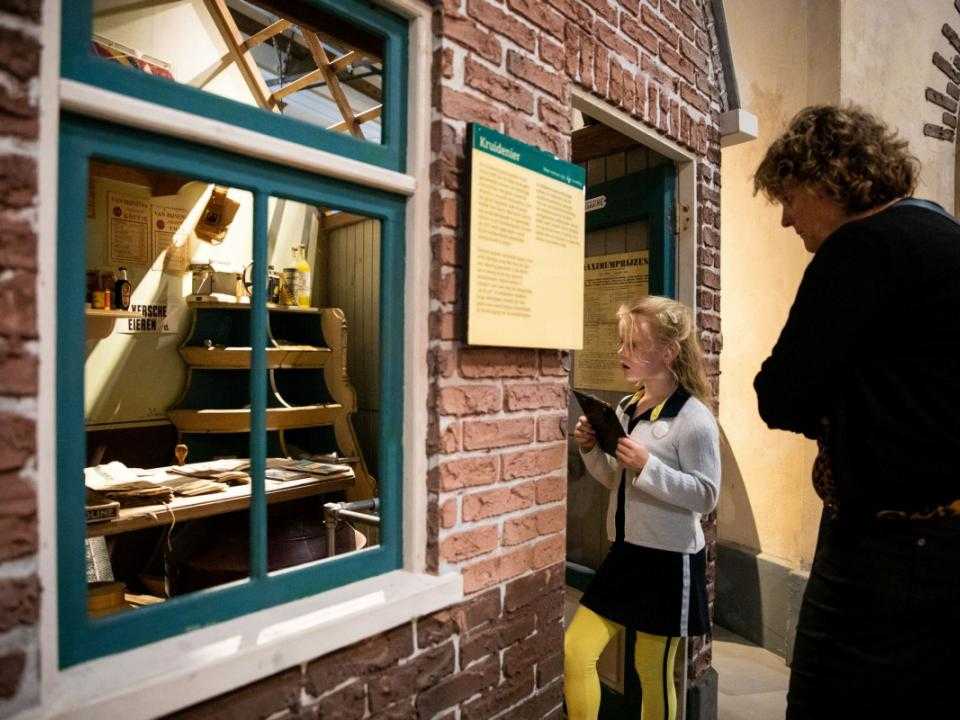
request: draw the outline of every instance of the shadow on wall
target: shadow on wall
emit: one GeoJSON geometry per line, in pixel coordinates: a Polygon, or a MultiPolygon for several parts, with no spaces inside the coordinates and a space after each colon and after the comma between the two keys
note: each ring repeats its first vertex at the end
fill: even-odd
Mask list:
{"type": "Polygon", "coordinates": [[[760,543],[752,507],[739,464],[725,432],[721,426],[720,431],[720,445],[722,470],[721,495],[718,512],[720,527],[733,528],[735,543],[721,537],[718,541],[716,583],[715,622],[762,646],[763,611],[761,599],[759,570],[756,556],[760,543]]]}

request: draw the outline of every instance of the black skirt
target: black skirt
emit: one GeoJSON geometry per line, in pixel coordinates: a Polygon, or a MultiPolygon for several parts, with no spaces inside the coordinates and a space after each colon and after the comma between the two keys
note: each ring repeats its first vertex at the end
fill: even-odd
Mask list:
{"type": "Polygon", "coordinates": [[[581,604],[603,617],[636,631],[663,636],[695,636],[709,633],[710,623],[706,581],[706,550],[688,554],[644,547],[624,542],[615,542],[582,597],[581,604]]]}

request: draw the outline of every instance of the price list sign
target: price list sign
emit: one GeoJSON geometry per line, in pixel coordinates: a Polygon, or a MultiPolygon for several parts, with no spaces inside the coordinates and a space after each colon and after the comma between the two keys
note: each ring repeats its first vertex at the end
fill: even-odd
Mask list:
{"type": "Polygon", "coordinates": [[[470,124],[469,256],[467,336],[469,344],[531,348],[582,349],[583,336],[584,230],[585,170],[550,154],[478,124],[470,124]]]}

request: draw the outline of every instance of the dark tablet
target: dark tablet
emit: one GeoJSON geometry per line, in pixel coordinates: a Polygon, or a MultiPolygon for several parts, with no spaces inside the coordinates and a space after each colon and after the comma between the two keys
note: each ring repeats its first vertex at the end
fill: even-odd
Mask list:
{"type": "Polygon", "coordinates": [[[615,456],[618,442],[621,437],[625,437],[626,434],[613,408],[607,403],[592,395],[574,390],[572,390],[580,406],[595,432],[600,448],[611,456],[615,456]]]}

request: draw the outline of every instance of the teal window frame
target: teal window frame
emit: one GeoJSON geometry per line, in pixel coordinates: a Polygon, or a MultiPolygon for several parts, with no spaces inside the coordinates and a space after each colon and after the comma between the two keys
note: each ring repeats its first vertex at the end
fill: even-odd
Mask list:
{"type": "Polygon", "coordinates": [[[381,144],[355,138],[348,134],[333,131],[293,118],[273,113],[167,79],[140,72],[96,56],[90,50],[93,22],[92,0],[72,0],[62,5],[61,76],[174,109],[210,118],[282,139],[399,172],[406,171],[406,134],[408,25],[406,21],[386,10],[358,0],[302,0],[306,3],[342,18],[345,23],[355,25],[384,38],[382,89],[381,144]]]}
{"type": "Polygon", "coordinates": [[[56,435],[57,439],[57,536],[59,667],[64,668],[301,598],[402,567],[403,391],[405,225],[406,201],[404,197],[208,147],[64,112],[60,122],[57,275],[56,435]],[[250,577],[243,581],[168,600],[164,603],[98,619],[87,617],[86,598],[84,487],[78,475],[85,464],[84,399],[85,319],[84,311],[86,202],[91,158],[180,175],[245,190],[253,193],[255,286],[251,312],[251,473],[254,479],[250,510],[250,577]],[[380,328],[381,399],[379,489],[382,535],[378,546],[306,566],[273,572],[267,572],[266,513],[263,478],[266,448],[266,310],[267,204],[270,196],[343,210],[381,220],[380,328]]]}
{"type": "Polygon", "coordinates": [[[586,232],[643,220],[649,220],[649,268],[648,291],[650,295],[658,295],[677,298],[675,213],[677,190],[676,169],[674,163],[668,162],[650,169],[639,171],[587,187],[586,200],[602,196],[606,197],[605,207],[586,213],[586,232]]]}

